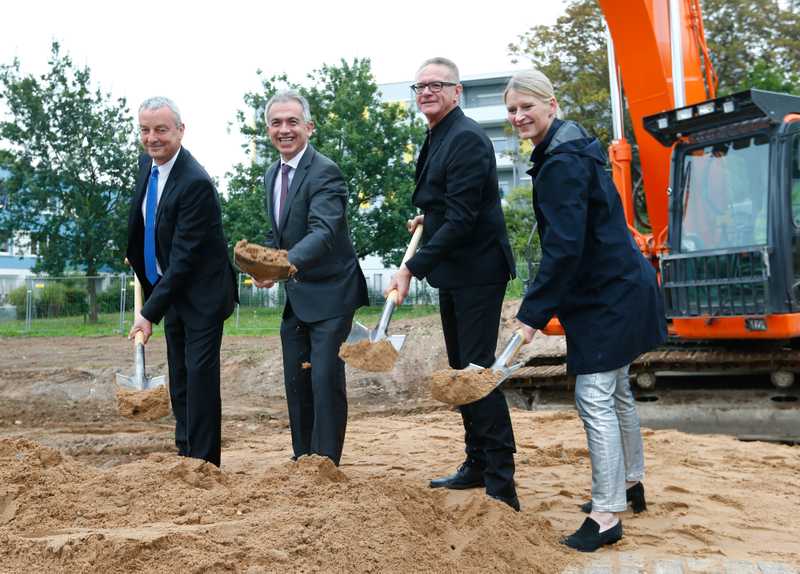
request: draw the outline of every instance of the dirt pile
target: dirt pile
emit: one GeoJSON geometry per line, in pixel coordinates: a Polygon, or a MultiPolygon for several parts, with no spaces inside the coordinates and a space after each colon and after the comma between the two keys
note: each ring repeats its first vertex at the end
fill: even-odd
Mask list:
{"type": "Polygon", "coordinates": [[[375,342],[365,340],[357,343],[348,344],[346,343],[340,347],[339,356],[343,360],[351,367],[369,372],[387,372],[393,369],[399,356],[398,352],[388,340],[383,340],[375,342]]]}
{"type": "Polygon", "coordinates": [[[139,391],[120,387],[116,391],[117,409],[121,416],[135,420],[154,421],[171,414],[169,393],[167,385],[161,385],[150,389],[139,391]]]}
{"type": "Polygon", "coordinates": [[[476,401],[488,395],[495,387],[500,379],[501,374],[490,369],[464,370],[445,369],[434,372],[431,376],[431,394],[434,399],[452,405],[465,405],[476,401]]]}
{"type": "Polygon", "coordinates": [[[228,473],[201,461],[160,454],[102,471],[90,468],[30,441],[2,439],[0,445],[0,560],[6,572],[55,571],[110,571],[145,572],[230,571],[251,572],[314,571],[380,572],[385,571],[484,571],[487,565],[500,572],[557,572],[574,556],[556,542],[558,537],[547,520],[535,514],[517,514],[501,503],[482,496],[450,509],[443,503],[444,493],[429,490],[409,481],[367,475],[354,469],[344,472],[322,457],[307,457],[250,473],[228,473]]]}
{"type": "Polygon", "coordinates": [[[241,240],[235,244],[234,253],[235,262],[241,270],[260,281],[273,281],[287,279],[290,273],[290,265],[288,259],[288,252],[284,250],[278,250],[250,243],[245,240],[241,240]]]}

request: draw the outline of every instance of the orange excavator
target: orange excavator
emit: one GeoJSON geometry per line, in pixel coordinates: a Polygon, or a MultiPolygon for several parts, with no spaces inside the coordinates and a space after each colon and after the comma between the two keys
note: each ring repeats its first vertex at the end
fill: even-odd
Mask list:
{"type": "MultiPolygon", "coordinates": [[[[791,387],[800,364],[800,280],[800,97],[753,89],[717,98],[716,79],[705,41],[699,0],[598,0],[607,22],[614,140],[609,149],[614,181],[622,198],[628,225],[639,247],[659,271],[671,336],[670,345],[641,357],[631,368],[641,388],[653,388],[657,372],[768,372],[775,387],[791,387]],[[635,225],[634,188],[631,173],[632,148],[623,135],[622,84],[637,144],[650,231],[643,234],[635,225]]],[[[563,333],[556,318],[544,331],[549,334],[563,333]]],[[[534,367],[518,372],[517,377],[535,378],[534,367]]]]}

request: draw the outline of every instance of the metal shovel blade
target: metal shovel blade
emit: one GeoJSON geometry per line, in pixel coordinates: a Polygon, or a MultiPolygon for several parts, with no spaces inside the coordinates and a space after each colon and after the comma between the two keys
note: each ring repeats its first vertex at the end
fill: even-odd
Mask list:
{"type": "MultiPolygon", "coordinates": [[[[522,361],[509,366],[505,364],[514,356],[524,343],[523,335],[520,331],[516,331],[496,360],[489,368],[500,376],[490,391],[485,394],[484,397],[498,387],[512,374],[523,366],[522,361]]],[[[473,370],[485,370],[485,368],[475,364],[471,363],[463,370],[475,371],[473,370]]]]}
{"type": "Polygon", "coordinates": [[[406,335],[393,335],[385,337],[392,345],[396,351],[400,351],[406,339],[406,335]]]}
{"type": "Polygon", "coordinates": [[[355,344],[364,341],[371,341],[371,330],[359,322],[354,322],[351,328],[351,330],[345,342],[347,344],[355,344]]]}
{"type": "Polygon", "coordinates": [[[128,376],[121,373],[116,373],[116,382],[120,385],[139,391],[148,390],[165,384],[166,380],[164,375],[153,377],[148,377],[145,371],[144,348],[144,344],[137,341],[135,348],[135,370],[133,376],[128,376]]]}

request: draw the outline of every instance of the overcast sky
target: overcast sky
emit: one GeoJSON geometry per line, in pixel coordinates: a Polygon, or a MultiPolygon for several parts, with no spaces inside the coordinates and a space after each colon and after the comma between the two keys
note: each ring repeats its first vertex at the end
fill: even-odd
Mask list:
{"type": "Polygon", "coordinates": [[[87,1],[39,0],[15,0],[3,4],[0,38],[0,61],[8,63],[17,56],[25,73],[44,72],[51,42],[57,39],[77,64],[90,66],[94,83],[104,90],[126,98],[132,111],[149,95],[166,95],[177,102],[187,128],[183,143],[224,187],[224,173],[245,157],[236,128],[229,129],[245,92],[258,89],[256,70],[261,68],[267,76],[285,72],[292,81],[304,82],[306,74],[324,63],[335,64],[342,58],[369,57],[377,83],[411,80],[419,62],[436,54],[454,59],[464,76],[520,68],[522,64],[512,65],[505,48],[533,25],[553,23],[563,10],[563,0],[522,3],[461,3],[426,0],[403,0],[396,2],[349,0],[344,1],[248,2],[237,0],[209,1],[137,2],[126,0],[87,1]]]}

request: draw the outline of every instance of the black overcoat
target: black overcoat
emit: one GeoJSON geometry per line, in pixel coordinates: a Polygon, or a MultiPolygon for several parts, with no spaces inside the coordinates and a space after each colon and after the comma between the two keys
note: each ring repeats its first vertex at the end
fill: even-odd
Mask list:
{"type": "Polygon", "coordinates": [[[628,230],[620,197],[606,170],[606,157],[598,141],[590,136],[577,124],[556,119],[532,155],[533,203],[542,249],[542,258],[538,273],[526,294],[517,316],[525,324],[540,329],[556,314],[564,328],[567,344],[567,370],[574,375],[614,370],[632,362],[636,357],[666,340],[666,323],[663,304],[654,268],[642,255],[628,230]]]}

